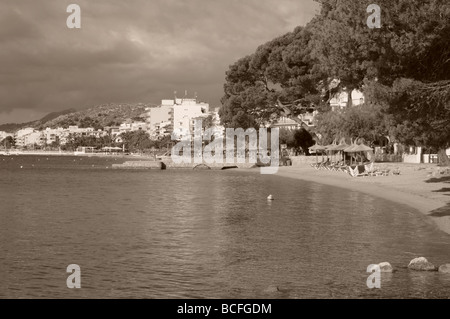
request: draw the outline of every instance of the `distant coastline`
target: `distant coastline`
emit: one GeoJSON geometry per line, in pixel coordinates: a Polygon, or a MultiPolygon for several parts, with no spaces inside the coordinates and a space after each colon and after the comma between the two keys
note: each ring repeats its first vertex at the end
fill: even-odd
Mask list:
{"type": "Polygon", "coordinates": [[[112,154],[102,153],[88,153],[76,154],[72,151],[11,151],[7,152],[3,151],[0,151],[0,156],[82,156],[109,157],[124,158],[131,159],[135,158],[146,159],[151,159],[155,158],[151,155],[143,155],[135,154],[127,155],[110,153],[112,154]]]}

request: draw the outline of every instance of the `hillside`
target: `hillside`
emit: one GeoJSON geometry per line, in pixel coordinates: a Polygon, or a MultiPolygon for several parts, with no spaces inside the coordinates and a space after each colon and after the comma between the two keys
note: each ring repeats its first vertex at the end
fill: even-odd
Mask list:
{"type": "Polygon", "coordinates": [[[22,128],[29,127],[38,127],[49,121],[50,121],[60,116],[76,112],[77,111],[73,109],[69,109],[63,111],[50,113],[44,117],[39,120],[27,122],[25,123],[9,123],[0,125],[0,131],[10,132],[11,133],[16,131],[22,128]]]}
{"type": "Polygon", "coordinates": [[[138,120],[144,116],[145,110],[148,105],[141,103],[137,104],[103,104],[91,108],[60,116],[45,123],[40,129],[47,127],[53,128],[60,127],[67,127],[70,125],[76,125],[80,127],[93,127],[96,129],[101,129],[106,126],[117,125],[128,119],[133,119],[138,120]]]}
{"type": "Polygon", "coordinates": [[[76,110],[72,109],[59,112],[54,112],[47,115],[40,120],[19,124],[15,123],[11,123],[0,125],[0,131],[13,132],[26,127],[32,127],[39,130],[45,129],[47,127],[53,128],[60,127],[66,128],[70,125],[76,125],[80,127],[93,127],[96,129],[101,129],[107,126],[120,124],[127,119],[133,119],[138,120],[144,116],[145,108],[150,105],[141,103],[137,104],[105,104],[99,105],[83,110],[76,110]]]}

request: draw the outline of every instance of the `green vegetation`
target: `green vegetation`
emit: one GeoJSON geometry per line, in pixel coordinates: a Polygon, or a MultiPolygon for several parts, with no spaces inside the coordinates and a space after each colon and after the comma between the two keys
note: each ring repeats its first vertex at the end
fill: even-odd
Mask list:
{"type": "MultiPolygon", "coordinates": [[[[112,141],[111,136],[106,136],[98,138],[91,136],[82,136],[73,134],[69,134],[66,145],[61,145],[61,150],[75,151],[79,147],[85,146],[88,147],[93,147],[97,149],[100,149],[104,147],[111,146],[116,146],[112,141]]],[[[59,143],[57,142],[51,146],[54,147],[58,147],[59,143]]]]}
{"type": "Polygon", "coordinates": [[[57,128],[58,127],[68,128],[70,126],[77,126],[81,128],[92,127],[96,130],[103,129],[108,126],[117,126],[124,122],[124,121],[128,119],[141,120],[145,119],[142,116],[145,111],[145,105],[141,104],[103,104],[105,105],[100,105],[84,110],[79,111],[61,116],[45,123],[43,127],[57,128]]]}
{"type": "Polygon", "coordinates": [[[58,148],[60,145],[62,150],[73,151],[82,146],[89,147],[93,147],[98,150],[99,150],[105,147],[121,147],[125,146],[126,151],[137,153],[142,153],[156,149],[160,150],[165,148],[172,143],[170,135],[158,140],[152,140],[147,132],[140,130],[136,131],[123,133],[118,138],[112,139],[111,136],[105,136],[97,138],[93,136],[82,136],[70,134],[67,142],[65,145],[61,145],[57,142],[48,147],[54,148],[58,148]]]}
{"type": "Polygon", "coordinates": [[[96,130],[109,126],[118,126],[126,120],[131,119],[135,121],[145,121],[144,115],[147,105],[141,104],[103,104],[79,111],[72,109],[59,112],[54,112],[47,115],[39,120],[20,124],[14,123],[0,125],[0,131],[13,132],[26,127],[31,127],[39,130],[43,130],[48,127],[53,128],[61,127],[66,128],[70,126],[77,126],[81,128],[92,127],[96,130]]]}
{"type": "Polygon", "coordinates": [[[15,147],[15,141],[13,137],[9,136],[8,136],[0,142],[0,148],[3,148],[10,149],[14,147],[15,147]]]}
{"type": "Polygon", "coordinates": [[[0,125],[0,131],[4,131],[7,132],[12,133],[20,129],[28,127],[38,128],[42,128],[44,124],[57,118],[63,115],[68,114],[75,112],[77,112],[73,109],[68,109],[70,110],[66,110],[59,112],[54,112],[50,113],[39,120],[19,124],[17,123],[12,123],[4,124],[0,125]]]}
{"type": "Polygon", "coordinates": [[[303,128],[296,130],[280,129],[279,137],[280,139],[280,144],[286,144],[288,148],[296,148],[296,149],[300,148],[303,152],[305,154],[309,155],[309,147],[313,146],[315,143],[311,134],[306,130],[306,129],[303,128]]]}
{"type": "Polygon", "coordinates": [[[220,113],[222,124],[227,127],[257,127],[271,122],[279,116],[286,116],[300,123],[299,114],[314,110],[319,111],[315,133],[322,138],[324,144],[340,137],[359,137],[373,143],[385,135],[393,142],[439,149],[441,154],[450,144],[450,4],[447,0],[399,1],[380,0],[376,3],[382,8],[381,29],[370,29],[366,23],[369,14],[365,11],[372,1],[336,0],[317,0],[321,5],[321,12],[304,27],[300,27],[257,48],[256,52],[237,61],[227,70],[220,113]],[[365,105],[354,107],[350,98],[346,110],[331,112],[329,102],[335,93],[351,91],[358,88],[365,93],[365,105]]]}

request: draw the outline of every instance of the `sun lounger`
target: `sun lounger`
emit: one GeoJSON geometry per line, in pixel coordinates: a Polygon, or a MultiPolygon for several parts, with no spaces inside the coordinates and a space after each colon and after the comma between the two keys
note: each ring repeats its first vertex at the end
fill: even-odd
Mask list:
{"type": "Polygon", "coordinates": [[[324,162],[319,163],[311,164],[310,164],[314,169],[318,170],[320,167],[324,162]]]}
{"type": "Polygon", "coordinates": [[[387,170],[383,170],[382,173],[383,176],[389,176],[390,170],[391,169],[385,169],[387,170]]]}
{"type": "Polygon", "coordinates": [[[349,167],[349,172],[352,177],[360,177],[369,176],[369,175],[365,170],[364,165],[359,165],[361,166],[356,166],[355,169],[351,169],[353,168],[349,167]]]}
{"type": "Polygon", "coordinates": [[[347,166],[345,165],[343,165],[339,167],[339,171],[343,172],[347,172],[347,166]]]}
{"type": "Polygon", "coordinates": [[[370,164],[366,165],[364,165],[365,169],[366,172],[370,174],[374,171],[374,166],[372,161],[370,164]]]}

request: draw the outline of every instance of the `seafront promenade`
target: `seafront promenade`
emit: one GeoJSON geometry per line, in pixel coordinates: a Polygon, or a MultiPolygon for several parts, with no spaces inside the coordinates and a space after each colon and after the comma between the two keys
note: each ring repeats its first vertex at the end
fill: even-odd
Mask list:
{"type": "Polygon", "coordinates": [[[103,152],[99,153],[80,153],[76,154],[72,151],[25,151],[21,150],[19,151],[13,150],[11,151],[0,151],[0,156],[88,156],[105,157],[136,158],[149,159],[153,159],[155,156],[147,155],[126,155],[118,153],[107,153],[103,152]]]}

